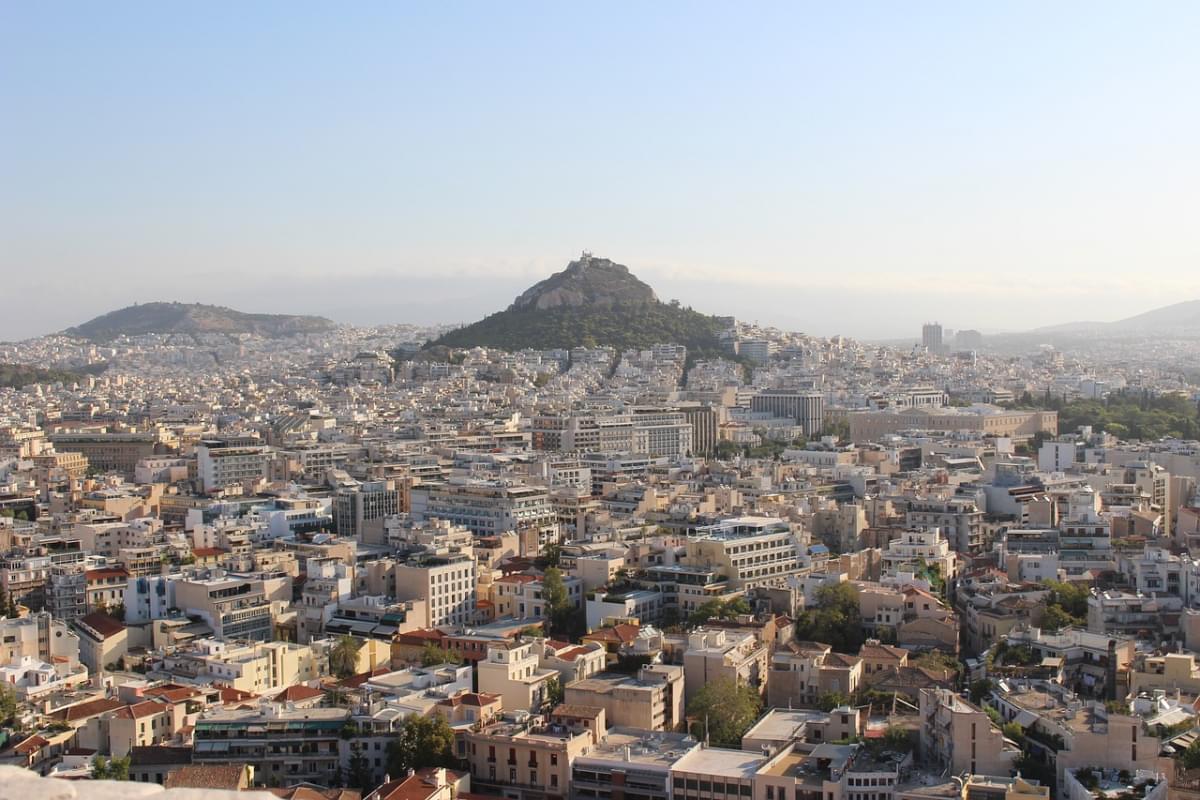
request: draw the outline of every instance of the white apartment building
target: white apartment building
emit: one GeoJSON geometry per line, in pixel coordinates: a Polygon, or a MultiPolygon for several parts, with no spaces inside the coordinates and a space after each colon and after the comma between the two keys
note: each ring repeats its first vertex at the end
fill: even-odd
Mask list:
{"type": "Polygon", "coordinates": [[[350,599],[353,590],[354,570],[337,557],[307,558],[306,565],[306,579],[301,597],[300,612],[297,617],[297,638],[300,643],[306,643],[322,635],[326,624],[336,612],[340,602],[350,599]]]}
{"type": "Polygon", "coordinates": [[[940,569],[942,578],[948,580],[954,576],[956,561],[949,544],[939,529],[906,531],[897,539],[892,540],[882,552],[883,573],[888,576],[896,576],[902,573],[912,573],[920,571],[920,562],[932,567],[936,566],[940,569]]]}
{"type": "Polygon", "coordinates": [[[803,545],[784,520],[770,517],[741,517],[725,520],[716,524],[699,528],[687,541],[685,561],[688,566],[713,568],[726,577],[732,589],[743,590],[764,585],[783,586],[788,576],[799,571],[803,545]]]}
{"type": "Polygon", "coordinates": [[[270,476],[270,467],[273,457],[271,452],[266,446],[233,446],[217,440],[205,440],[196,446],[197,472],[201,492],[208,493],[250,481],[267,480],[270,476]]]}

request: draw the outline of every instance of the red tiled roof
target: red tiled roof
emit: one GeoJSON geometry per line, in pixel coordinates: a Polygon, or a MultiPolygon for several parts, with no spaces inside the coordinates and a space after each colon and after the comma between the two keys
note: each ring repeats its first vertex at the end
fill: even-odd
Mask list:
{"type": "Polygon", "coordinates": [[[198,558],[211,557],[218,557],[227,553],[227,550],[220,548],[192,548],[192,555],[198,558]]]}
{"type": "Polygon", "coordinates": [[[193,689],[181,687],[160,687],[146,692],[146,696],[156,698],[163,702],[170,703],[177,703],[191,698],[201,694],[193,689]]]}
{"type": "Polygon", "coordinates": [[[160,702],[146,700],[142,702],[129,705],[117,710],[113,716],[124,719],[138,719],[151,716],[155,714],[166,712],[170,707],[160,702]]]}
{"type": "Polygon", "coordinates": [[[45,746],[49,745],[49,741],[39,735],[35,734],[24,740],[14,747],[14,751],[22,755],[28,755],[36,752],[45,746]]]}
{"type": "Polygon", "coordinates": [[[99,634],[102,639],[107,639],[119,634],[124,631],[126,626],[121,622],[103,611],[94,611],[80,618],[78,623],[87,627],[99,634]]]}
{"type": "Polygon", "coordinates": [[[324,691],[303,685],[294,685],[288,687],[278,694],[273,698],[275,702],[298,702],[312,699],[324,696],[324,691]]]}
{"type": "Polygon", "coordinates": [[[217,789],[234,790],[240,789],[243,782],[246,765],[241,763],[215,764],[191,764],[183,767],[167,776],[165,783],[166,789],[179,788],[217,789]]]}
{"type": "Polygon", "coordinates": [[[235,689],[231,687],[224,686],[220,688],[220,697],[223,704],[230,704],[239,703],[248,700],[253,699],[258,696],[251,693],[235,689]]]}
{"type": "Polygon", "coordinates": [[[100,698],[65,708],[53,714],[53,718],[66,722],[70,722],[89,718],[107,712],[115,710],[124,706],[120,701],[106,698],[100,698]]]}
{"type": "Polygon", "coordinates": [[[366,683],[370,678],[392,672],[391,667],[379,667],[372,671],[361,673],[355,675],[338,682],[337,685],[344,688],[356,688],[366,683]]]}
{"type": "Polygon", "coordinates": [[[564,652],[558,652],[556,655],[557,658],[567,661],[574,661],[578,656],[592,651],[588,648],[580,646],[576,646],[564,652]]]}
{"type": "Polygon", "coordinates": [[[123,567],[105,567],[85,571],[85,579],[88,581],[121,577],[128,578],[130,573],[123,567]]]}
{"type": "Polygon", "coordinates": [[[439,702],[439,705],[457,706],[460,705],[480,707],[500,702],[500,696],[486,693],[465,692],[445,699],[439,702]]]}

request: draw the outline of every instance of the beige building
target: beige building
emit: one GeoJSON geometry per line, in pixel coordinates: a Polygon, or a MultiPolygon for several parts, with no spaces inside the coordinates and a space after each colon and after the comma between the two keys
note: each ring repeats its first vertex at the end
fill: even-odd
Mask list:
{"type": "Polygon", "coordinates": [[[1039,432],[1056,435],[1058,426],[1057,411],[1003,410],[995,406],[979,405],[966,408],[917,408],[853,412],[848,415],[851,441],[858,444],[876,441],[888,435],[907,430],[942,431],[965,431],[994,437],[1010,437],[1018,441],[1030,439],[1039,432]]]}
{"type": "Polygon", "coordinates": [[[538,655],[534,650],[536,642],[531,641],[503,641],[489,645],[486,658],[476,664],[479,692],[500,696],[505,711],[539,711],[547,699],[548,683],[559,675],[556,671],[540,667],[538,655]]]}
{"type": "Polygon", "coordinates": [[[588,753],[605,735],[607,728],[603,709],[564,705],[558,707],[550,716],[548,726],[536,721],[494,723],[466,734],[466,757],[470,769],[473,789],[518,800],[563,800],[569,795],[571,764],[576,757],[588,753]]]}
{"type": "Polygon", "coordinates": [[[768,665],[768,649],[751,633],[732,632],[719,629],[700,629],[689,634],[683,657],[686,682],[686,698],[691,699],[704,685],[720,680],[729,680],[739,684],[751,686],[761,691],[767,675],[768,665]]]}
{"type": "Polygon", "coordinates": [[[927,762],[948,769],[951,774],[970,773],[992,775],[1009,775],[1021,751],[1018,745],[1006,739],[984,711],[949,689],[921,690],[919,702],[921,720],[920,739],[920,753],[927,762]]]}
{"type": "Polygon", "coordinates": [[[422,599],[426,601],[426,627],[447,625],[466,626],[474,622],[476,590],[476,565],[473,557],[457,554],[423,556],[395,565],[395,597],[399,600],[422,599]]]}
{"type": "Polygon", "coordinates": [[[684,669],[678,666],[664,665],[648,665],[643,667],[636,676],[606,672],[569,684],[565,688],[564,701],[570,705],[589,706],[603,708],[607,720],[617,726],[660,731],[673,731],[683,721],[684,669]]]}
{"type": "Polygon", "coordinates": [[[74,627],[79,639],[79,659],[93,673],[119,666],[128,651],[128,631],[124,624],[104,612],[96,611],[74,620],[74,627]]]}
{"type": "Polygon", "coordinates": [[[113,712],[108,719],[110,754],[116,758],[127,756],[132,748],[162,744],[173,735],[171,709],[170,705],[150,700],[121,707],[113,712]]]}
{"type": "Polygon", "coordinates": [[[769,704],[776,707],[789,706],[815,706],[824,695],[834,694],[848,696],[857,691],[864,679],[864,661],[857,656],[833,652],[829,645],[811,642],[791,642],[785,647],[781,647],[773,654],[767,683],[769,704]]]}
{"type": "Polygon", "coordinates": [[[1170,691],[1178,689],[1187,694],[1196,695],[1200,694],[1200,667],[1196,663],[1194,653],[1169,653],[1164,655],[1146,656],[1143,662],[1135,665],[1131,672],[1131,692],[1135,695],[1143,691],[1161,689],[1170,691]]]}
{"type": "Polygon", "coordinates": [[[198,684],[219,683],[241,691],[260,694],[317,679],[326,673],[324,660],[313,648],[288,642],[226,642],[207,639],[194,643],[190,650],[177,651],[163,656],[153,670],[164,678],[176,682],[198,684]]]}

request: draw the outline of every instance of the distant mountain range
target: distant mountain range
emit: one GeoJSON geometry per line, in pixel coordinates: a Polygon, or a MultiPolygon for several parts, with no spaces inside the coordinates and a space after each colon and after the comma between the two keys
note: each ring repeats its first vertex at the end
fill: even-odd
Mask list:
{"type": "Polygon", "coordinates": [[[1085,334],[1167,333],[1172,332],[1200,332],[1200,300],[1190,300],[1155,309],[1127,318],[1110,322],[1074,322],[1038,328],[1032,333],[1085,334]]]}
{"type": "Polygon", "coordinates": [[[447,333],[428,344],[432,347],[493,347],[507,350],[567,348],[582,346],[611,346],[620,350],[630,348],[645,349],[657,343],[683,344],[696,356],[716,355],[722,352],[719,336],[725,326],[719,319],[673,303],[661,303],[651,287],[632,274],[626,266],[587,254],[519,295],[509,307],[472,324],[447,333]]]}
{"type": "Polygon", "coordinates": [[[246,313],[220,306],[161,302],[150,302],[126,307],[103,315],[63,332],[67,335],[100,341],[110,340],[122,335],[165,334],[201,334],[205,333],[238,334],[248,333],[271,337],[324,332],[334,328],[336,324],[324,317],[246,313]]]}

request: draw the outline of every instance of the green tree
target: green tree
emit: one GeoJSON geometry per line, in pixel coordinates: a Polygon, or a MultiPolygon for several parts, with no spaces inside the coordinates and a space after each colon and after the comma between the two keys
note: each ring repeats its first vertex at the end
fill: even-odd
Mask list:
{"type": "Polygon", "coordinates": [[[125,757],[108,759],[103,756],[96,756],[93,760],[92,779],[100,780],[129,781],[130,757],[125,757]]]}
{"type": "Polygon", "coordinates": [[[977,705],[981,704],[991,693],[994,687],[993,681],[985,678],[972,682],[969,688],[969,694],[971,701],[977,705]]]}
{"type": "Polygon", "coordinates": [[[0,589],[0,613],[9,618],[15,618],[19,616],[19,610],[16,604],[7,592],[0,589]]]}
{"type": "Polygon", "coordinates": [[[749,602],[743,597],[739,596],[726,601],[715,598],[704,602],[691,613],[688,618],[688,625],[696,628],[712,619],[730,619],[743,614],[748,614],[752,612],[749,602]]]}
{"type": "Polygon", "coordinates": [[[548,542],[543,548],[541,554],[541,562],[546,568],[553,567],[559,567],[561,556],[561,546],[553,542],[548,542]]]}
{"type": "Polygon", "coordinates": [[[427,643],[424,647],[421,654],[421,665],[428,667],[447,663],[457,665],[462,663],[462,659],[459,655],[452,651],[438,646],[432,643],[427,643]]]}
{"type": "Polygon", "coordinates": [[[336,640],[329,653],[329,669],[336,676],[343,679],[353,676],[357,670],[358,653],[364,643],[349,635],[342,635],[336,640]]]}
{"type": "Polygon", "coordinates": [[[824,711],[831,711],[836,708],[849,704],[850,698],[846,695],[840,692],[828,692],[820,695],[818,699],[818,707],[824,711]]]}
{"type": "Polygon", "coordinates": [[[564,701],[565,691],[560,679],[557,676],[547,681],[545,697],[545,706],[550,709],[555,708],[564,701]]]}
{"type": "Polygon", "coordinates": [[[1024,741],[1025,737],[1025,732],[1023,727],[1018,723],[1014,721],[1006,723],[1002,726],[1002,732],[1005,737],[1010,739],[1015,742],[1020,743],[1024,741]]]}
{"type": "Polygon", "coordinates": [[[557,566],[547,569],[542,579],[544,600],[548,619],[553,633],[565,636],[570,639],[576,639],[586,631],[586,623],[583,610],[571,602],[561,571],[557,566]]]}
{"type": "Polygon", "coordinates": [[[1056,604],[1048,604],[1042,616],[1041,623],[1041,628],[1048,631],[1055,631],[1076,624],[1078,621],[1069,614],[1060,606],[1056,604]]]}
{"type": "Polygon", "coordinates": [[[365,752],[364,746],[358,742],[353,742],[350,746],[351,754],[348,764],[348,773],[346,777],[346,782],[349,787],[356,789],[365,797],[374,787],[374,777],[370,765],[370,761],[365,752]]]}
{"type": "Polygon", "coordinates": [[[1086,620],[1088,606],[1089,590],[1082,585],[1052,580],[1045,580],[1042,584],[1051,591],[1048,604],[1058,605],[1068,615],[1081,622],[1086,620]]]}
{"type": "Polygon", "coordinates": [[[816,594],[814,605],[799,614],[795,626],[796,638],[802,641],[815,641],[831,645],[838,652],[857,653],[866,637],[862,631],[858,597],[853,587],[846,582],[820,587],[816,594]]]}
{"type": "Polygon", "coordinates": [[[11,725],[14,721],[18,712],[18,704],[15,692],[4,685],[0,683],[0,725],[11,725]]]}
{"type": "Polygon", "coordinates": [[[452,767],[456,766],[454,733],[445,719],[439,715],[425,717],[414,713],[406,719],[387,746],[387,770],[393,776],[406,774],[408,770],[429,767],[452,767]]]}
{"type": "Polygon", "coordinates": [[[1196,738],[1178,757],[1180,764],[1187,770],[1200,769],[1200,738],[1196,738]]]}
{"type": "Polygon", "coordinates": [[[706,732],[711,745],[717,747],[740,748],[742,737],[757,719],[762,707],[762,699],[758,692],[752,687],[723,678],[703,686],[687,704],[687,715],[691,721],[690,732],[698,739],[703,740],[706,732]]]}

